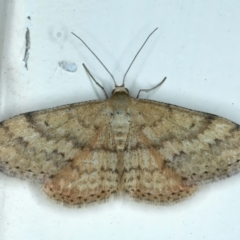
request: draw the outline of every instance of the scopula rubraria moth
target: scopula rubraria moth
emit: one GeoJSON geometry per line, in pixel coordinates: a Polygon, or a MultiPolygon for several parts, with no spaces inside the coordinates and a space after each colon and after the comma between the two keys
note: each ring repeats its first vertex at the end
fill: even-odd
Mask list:
{"type": "Polygon", "coordinates": [[[7,175],[36,181],[40,183],[44,192],[53,199],[66,204],[79,206],[87,203],[105,200],[113,194],[125,193],[135,199],[158,203],[165,203],[177,201],[191,195],[201,184],[214,181],[228,177],[240,171],[240,131],[239,125],[220,117],[206,113],[199,112],[163,103],[131,97],[123,82],[121,86],[116,85],[111,97],[105,100],[92,101],[68,105],[55,108],[22,114],[2,122],[0,126],[0,170],[7,175]]]}

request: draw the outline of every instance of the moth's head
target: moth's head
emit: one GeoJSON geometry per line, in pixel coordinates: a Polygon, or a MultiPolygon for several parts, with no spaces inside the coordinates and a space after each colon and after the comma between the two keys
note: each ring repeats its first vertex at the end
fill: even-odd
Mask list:
{"type": "Polygon", "coordinates": [[[120,85],[122,86],[115,86],[115,87],[112,91],[112,96],[119,93],[124,93],[128,95],[129,95],[129,90],[127,88],[126,89],[124,85],[120,85]]]}

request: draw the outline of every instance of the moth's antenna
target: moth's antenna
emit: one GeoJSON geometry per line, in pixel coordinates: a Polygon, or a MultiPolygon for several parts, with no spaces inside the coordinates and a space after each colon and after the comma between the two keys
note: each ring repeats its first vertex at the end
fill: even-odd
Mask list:
{"type": "Polygon", "coordinates": [[[128,68],[123,78],[123,84],[122,84],[124,87],[125,78],[133,63],[144,46],[148,40],[151,36],[158,28],[157,28],[153,30],[149,35],[141,47],[138,51],[131,63],[128,68]]]}
{"type": "Polygon", "coordinates": [[[88,49],[96,58],[105,69],[109,74],[113,80],[115,85],[115,87],[116,85],[117,87],[116,82],[113,76],[107,68],[103,63],[97,56],[90,48],[91,47],[87,47],[89,46],[78,36],[72,32],[71,32],[74,36],[78,38],[88,49]]]}

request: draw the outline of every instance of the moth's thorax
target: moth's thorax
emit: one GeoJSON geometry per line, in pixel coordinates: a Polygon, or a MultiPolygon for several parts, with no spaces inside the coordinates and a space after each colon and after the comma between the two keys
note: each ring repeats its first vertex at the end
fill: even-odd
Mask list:
{"type": "Polygon", "coordinates": [[[127,136],[128,136],[129,128],[131,120],[131,110],[130,112],[131,99],[128,94],[129,93],[123,92],[116,92],[108,101],[109,105],[110,117],[110,121],[112,130],[114,137],[115,142],[117,151],[123,151],[126,144],[127,136]]]}

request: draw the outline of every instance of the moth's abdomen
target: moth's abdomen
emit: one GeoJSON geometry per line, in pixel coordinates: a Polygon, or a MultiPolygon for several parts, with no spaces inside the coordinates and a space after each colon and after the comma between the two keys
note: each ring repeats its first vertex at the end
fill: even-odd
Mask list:
{"type": "Polygon", "coordinates": [[[131,116],[127,108],[126,109],[122,108],[117,108],[113,111],[111,121],[111,125],[113,133],[117,151],[123,151],[126,144],[127,136],[128,136],[129,128],[131,120],[131,116]]]}

